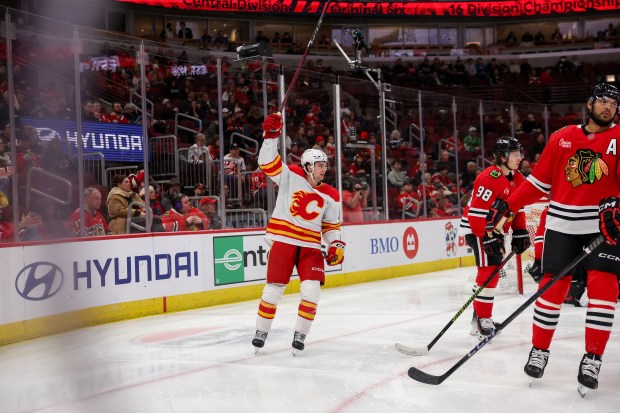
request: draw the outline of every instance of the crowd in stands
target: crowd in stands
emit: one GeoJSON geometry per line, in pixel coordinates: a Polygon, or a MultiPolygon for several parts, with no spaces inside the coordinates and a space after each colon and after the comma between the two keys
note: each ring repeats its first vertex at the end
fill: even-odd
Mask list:
{"type": "MultiPolygon", "coordinates": [[[[190,64],[186,55],[160,50],[151,59],[146,71],[147,97],[154,103],[149,138],[176,134],[178,147],[188,149],[180,175],[161,182],[151,180],[149,204],[154,216],[152,229],[164,231],[217,229],[225,226],[215,211],[220,194],[226,208],[266,208],[266,179],[258,167],[256,150],[262,143],[261,123],[266,114],[279,110],[276,66],[266,68],[264,80],[260,62],[248,61],[237,71],[225,57],[222,61],[224,79],[222,95],[218,95],[215,57],[207,55],[202,59],[204,73],[189,75],[176,69],[190,64]],[[215,176],[223,170],[225,187],[220,191],[217,178],[208,183],[198,177],[208,176],[206,168],[215,176]],[[263,111],[263,91],[268,98],[267,113],[263,111]],[[219,124],[219,105],[222,109],[223,125],[219,124]],[[220,142],[224,143],[220,168],[220,142]]],[[[382,200],[382,179],[376,179],[377,187],[369,188],[372,173],[380,178],[381,153],[385,150],[390,168],[387,175],[390,217],[414,218],[423,215],[438,217],[459,215],[468,197],[482,158],[488,158],[481,145],[511,131],[510,121],[501,114],[484,116],[484,137],[474,120],[463,128],[459,139],[453,138],[452,131],[425,119],[425,129],[428,140],[424,155],[411,146],[408,126],[416,121],[413,115],[403,114],[389,135],[387,148],[382,148],[380,127],[375,113],[368,111],[353,95],[341,99],[341,117],[342,171],[344,178],[345,222],[360,222],[372,193],[382,200]],[[348,143],[363,144],[363,149],[348,147],[348,143]],[[460,160],[457,176],[455,156],[460,160]],[[442,150],[436,145],[444,141],[442,150]]],[[[448,61],[426,58],[417,65],[397,59],[381,67],[387,81],[395,85],[433,88],[442,85],[465,87],[472,84],[499,84],[520,79],[533,83],[547,84],[582,77],[585,65],[575,56],[561,58],[552,68],[533,68],[526,58],[507,62],[479,57],[448,61]]],[[[0,198],[5,204],[0,206],[0,241],[12,238],[10,198],[12,177],[18,177],[21,199],[25,199],[24,187],[28,170],[35,166],[67,179],[77,188],[75,162],[61,149],[59,139],[42,141],[32,126],[18,122],[15,163],[11,161],[8,114],[9,95],[6,86],[6,68],[0,64],[0,85],[3,101],[0,105],[0,198]]],[[[333,112],[327,85],[320,75],[339,73],[319,59],[307,63],[286,109],[286,146],[288,162],[298,162],[304,150],[313,148],[325,151],[332,167],[327,178],[328,183],[334,184],[336,159],[333,112]]],[[[116,69],[85,72],[82,77],[82,121],[124,124],[142,123],[141,111],[129,97],[130,92],[140,93],[140,74],[135,65],[135,49],[104,45],[101,55],[118,55],[125,64],[116,69]],[[110,105],[98,97],[113,94],[110,105]]],[[[115,176],[110,189],[103,186],[92,176],[86,177],[84,198],[86,235],[119,234],[127,232],[127,219],[139,226],[146,226],[143,178],[138,174],[115,176]]],[[[80,210],[75,211],[75,203],[66,207],[35,198],[29,211],[20,211],[19,232],[23,241],[78,235],[80,210]]],[[[17,118],[76,119],[70,100],[52,87],[28,84],[28,76],[18,70],[14,101],[17,118]]],[[[545,143],[540,113],[529,113],[515,125],[518,137],[526,149],[524,173],[534,167],[545,143]]],[[[192,31],[182,24],[177,34],[168,26],[161,36],[194,39],[192,31]]],[[[224,36],[210,37],[206,31],[200,39],[204,46],[229,44],[224,36]]],[[[258,32],[257,41],[289,43],[289,33],[270,38],[258,32]]],[[[577,116],[569,110],[565,122],[576,122],[577,116]]],[[[30,39],[29,48],[36,47],[36,39],[30,39]]]]}

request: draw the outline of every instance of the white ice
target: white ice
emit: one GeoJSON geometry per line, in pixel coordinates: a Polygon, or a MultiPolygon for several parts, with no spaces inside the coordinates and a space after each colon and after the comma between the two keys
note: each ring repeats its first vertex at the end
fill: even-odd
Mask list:
{"type": "MultiPolygon", "coordinates": [[[[283,298],[265,346],[256,356],[252,344],[258,300],[114,323],[0,347],[0,413],[44,412],[49,413],[150,412],[292,412],[296,413],[391,412],[502,412],[618,412],[620,408],[620,348],[615,327],[601,368],[599,389],[582,398],[577,393],[577,368],[583,352],[585,309],[564,305],[544,377],[528,387],[529,379],[522,371],[530,348],[532,306],[439,386],[424,385],[407,377],[407,368],[414,366],[432,374],[443,374],[479,342],[468,334],[472,310],[468,309],[425,357],[405,356],[394,349],[395,342],[422,347],[430,342],[469,297],[464,285],[474,269],[470,267],[384,281],[323,290],[315,322],[306,340],[306,350],[294,357],[290,353],[299,295],[288,295],[283,298]]],[[[534,283],[526,283],[526,295],[497,296],[494,319],[501,322],[535,291],[534,283]]]]}

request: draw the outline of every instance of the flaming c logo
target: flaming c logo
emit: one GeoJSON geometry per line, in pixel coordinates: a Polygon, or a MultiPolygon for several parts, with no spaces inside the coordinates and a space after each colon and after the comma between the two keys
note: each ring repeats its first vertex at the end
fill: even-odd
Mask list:
{"type": "Polygon", "coordinates": [[[290,207],[290,212],[293,216],[297,216],[308,221],[315,219],[319,215],[325,204],[324,198],[313,192],[298,191],[293,194],[293,201],[290,207]]]}

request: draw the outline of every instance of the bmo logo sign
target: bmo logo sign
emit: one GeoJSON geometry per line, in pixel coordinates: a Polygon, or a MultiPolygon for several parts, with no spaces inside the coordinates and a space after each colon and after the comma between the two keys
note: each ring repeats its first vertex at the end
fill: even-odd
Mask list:
{"type": "Polygon", "coordinates": [[[408,227],[405,231],[403,237],[403,250],[408,259],[414,259],[417,254],[419,246],[418,237],[416,230],[412,227],[408,227]]]}

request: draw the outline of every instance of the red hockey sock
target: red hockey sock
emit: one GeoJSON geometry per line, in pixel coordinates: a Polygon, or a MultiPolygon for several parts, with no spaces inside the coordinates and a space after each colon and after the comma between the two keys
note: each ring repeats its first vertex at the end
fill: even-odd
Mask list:
{"type": "MultiPolygon", "coordinates": [[[[499,281],[500,276],[497,273],[489,283],[474,300],[474,309],[478,318],[488,318],[492,317],[493,306],[494,302],[495,288],[499,281]]],[[[488,267],[479,267],[478,270],[476,280],[476,289],[484,283],[492,273],[496,270],[497,266],[490,266],[488,267]]]]}
{"type": "MultiPolygon", "coordinates": [[[[565,276],[560,279],[536,300],[534,312],[532,343],[537,348],[546,350],[549,349],[560,315],[561,306],[566,296],[571,284],[572,276],[565,276]]],[[[545,285],[552,279],[553,274],[545,273],[539,285],[539,289],[545,285]]]]}
{"type": "Polygon", "coordinates": [[[617,301],[618,293],[618,283],[617,276],[611,273],[594,270],[589,270],[588,275],[587,283],[589,302],[586,316],[585,335],[585,348],[586,352],[601,355],[603,354],[610,335],[614,319],[615,306],[617,301]]]}

